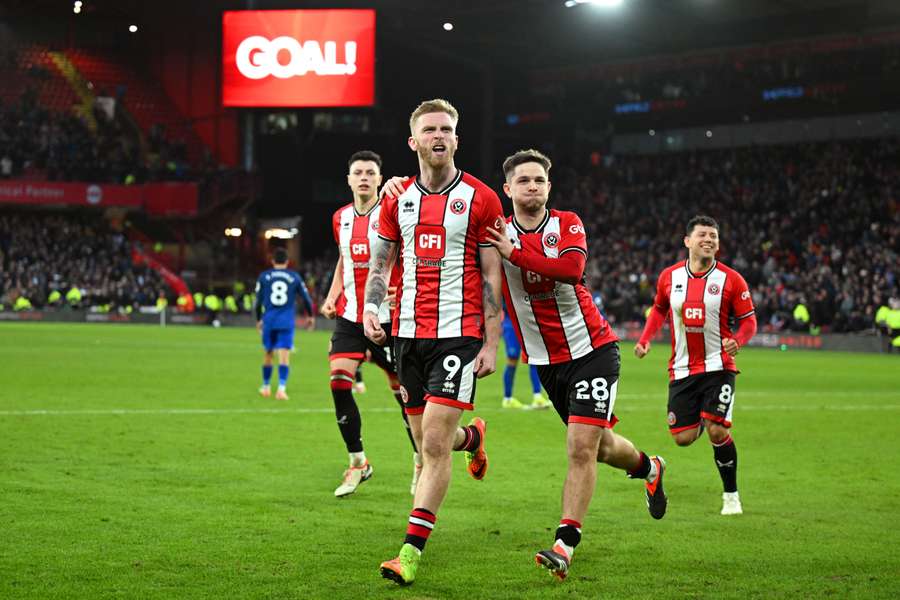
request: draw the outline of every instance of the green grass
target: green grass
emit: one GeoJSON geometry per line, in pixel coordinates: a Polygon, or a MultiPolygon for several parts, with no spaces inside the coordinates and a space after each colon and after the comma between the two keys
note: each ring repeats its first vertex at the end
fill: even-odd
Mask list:
{"type": "MultiPolygon", "coordinates": [[[[332,497],[347,458],[331,412],[325,333],[298,333],[287,405],[256,397],[261,353],[253,330],[105,325],[4,324],[0,326],[0,598],[598,598],[721,598],[898,597],[900,590],[900,537],[895,520],[900,512],[897,445],[900,434],[900,359],[886,356],[747,350],[740,355],[734,433],[740,456],[739,480],[745,515],[727,518],[719,516],[721,485],[706,440],[689,448],[675,448],[666,429],[665,345],[658,345],[646,361],[636,361],[626,343],[617,411],[622,420],[616,431],[668,461],[669,514],[659,523],[647,516],[640,485],[603,465],[570,578],[561,585],[533,566],[533,552],[551,544],[566,465],[564,429],[555,414],[500,411],[501,375],[479,381],[477,410],[489,423],[490,474],[482,483],[466,477],[462,456],[455,456],[454,478],[414,586],[401,589],[379,577],[378,563],[397,554],[409,508],[410,451],[395,405],[377,368],[365,367],[369,392],[360,398],[367,454],[376,469],[373,479],[347,500],[332,497]]],[[[517,396],[529,399],[527,372],[519,369],[517,396]]]]}

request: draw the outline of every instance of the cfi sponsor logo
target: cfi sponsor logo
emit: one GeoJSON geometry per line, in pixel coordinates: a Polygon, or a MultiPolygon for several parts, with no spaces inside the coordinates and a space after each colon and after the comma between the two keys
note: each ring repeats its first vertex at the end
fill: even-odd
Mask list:
{"type": "Polygon", "coordinates": [[[721,291],[719,286],[717,284],[713,283],[707,288],[707,292],[711,295],[718,295],[721,291]]]}
{"type": "Polygon", "coordinates": [[[346,76],[356,74],[357,45],[355,41],[343,42],[343,62],[338,62],[337,57],[338,42],[326,41],[321,45],[317,40],[309,40],[302,42],[290,36],[281,36],[271,40],[261,36],[249,36],[238,45],[235,55],[235,64],[239,72],[246,78],[256,80],[272,77],[283,79],[306,75],[311,72],[321,76],[337,75],[346,76]],[[288,61],[284,64],[280,61],[279,55],[288,57],[288,61]]]}
{"type": "Polygon", "coordinates": [[[559,238],[558,234],[554,232],[549,232],[551,233],[546,234],[543,239],[543,243],[546,247],[550,248],[554,248],[558,246],[559,242],[559,238]]]}
{"type": "Polygon", "coordinates": [[[450,209],[453,214],[459,215],[465,212],[467,206],[465,200],[458,199],[453,201],[450,205],[450,209]]]}
{"type": "Polygon", "coordinates": [[[676,417],[675,413],[670,411],[667,417],[668,425],[672,426],[676,424],[676,417]]]}
{"type": "Polygon", "coordinates": [[[741,299],[746,301],[747,300],[750,298],[750,292],[747,290],[746,290],[741,293],[741,299]]]}
{"type": "Polygon", "coordinates": [[[576,224],[572,224],[569,228],[570,233],[575,234],[585,234],[585,230],[583,226],[576,224]]]}

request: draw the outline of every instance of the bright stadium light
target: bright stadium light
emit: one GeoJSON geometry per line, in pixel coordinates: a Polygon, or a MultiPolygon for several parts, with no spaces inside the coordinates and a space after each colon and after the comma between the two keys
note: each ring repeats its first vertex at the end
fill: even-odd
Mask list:
{"type": "Polygon", "coordinates": [[[74,15],[75,14],[80,14],[80,13],[82,9],[80,5],[75,5],[73,8],[74,15]]]}
{"type": "Polygon", "coordinates": [[[453,30],[454,29],[454,25],[450,22],[445,22],[443,25],[443,29],[448,32],[453,30]]]}
{"type": "Polygon", "coordinates": [[[571,8],[578,5],[585,4],[595,5],[604,8],[616,8],[622,5],[624,0],[566,0],[564,3],[566,7],[571,8]]]}
{"type": "Polygon", "coordinates": [[[225,228],[225,236],[230,237],[239,237],[243,234],[241,228],[235,227],[225,228]]]}
{"type": "Polygon", "coordinates": [[[128,29],[130,33],[136,33],[138,30],[138,26],[131,24],[128,29]]]}
{"type": "Polygon", "coordinates": [[[294,238],[298,231],[294,227],[290,230],[282,228],[273,228],[265,230],[264,235],[265,239],[283,239],[288,240],[294,238]]]}

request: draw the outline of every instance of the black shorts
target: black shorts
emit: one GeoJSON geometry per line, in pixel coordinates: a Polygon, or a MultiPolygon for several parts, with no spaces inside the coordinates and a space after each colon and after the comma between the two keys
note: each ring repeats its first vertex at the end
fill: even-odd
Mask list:
{"type": "Polygon", "coordinates": [[[616,397],[620,366],[620,356],[617,342],[612,342],[602,346],[579,358],[568,362],[554,365],[538,365],[537,369],[541,382],[556,410],[564,423],[580,423],[612,428],[618,420],[613,413],[616,397]]]}
{"type": "Polygon", "coordinates": [[[731,428],[736,374],[730,371],[715,371],[715,372],[695,374],[670,383],[668,406],[668,423],[671,434],[698,427],[702,418],[731,428]]]}
{"type": "Polygon", "coordinates": [[[407,414],[420,414],[424,411],[426,402],[433,402],[467,410],[473,410],[475,393],[475,359],[482,346],[482,340],[472,337],[460,337],[436,339],[414,339],[397,337],[394,341],[398,377],[401,384],[400,390],[407,414]]]}
{"type": "Polygon", "coordinates": [[[361,361],[366,360],[367,350],[371,356],[370,360],[389,373],[396,373],[392,350],[392,339],[390,335],[391,327],[389,323],[382,324],[382,328],[387,332],[388,337],[384,346],[380,346],[366,337],[361,323],[355,323],[344,318],[338,316],[329,347],[329,358],[348,358],[361,361]]]}

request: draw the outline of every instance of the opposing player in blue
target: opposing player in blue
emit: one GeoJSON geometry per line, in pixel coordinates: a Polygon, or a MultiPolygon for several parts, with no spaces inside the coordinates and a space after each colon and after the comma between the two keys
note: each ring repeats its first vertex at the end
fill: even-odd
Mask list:
{"type": "Polygon", "coordinates": [[[515,332],[513,324],[504,306],[504,317],[502,325],[502,329],[507,358],[507,363],[503,374],[504,390],[504,396],[502,402],[502,408],[524,409],[545,409],[552,405],[550,401],[541,394],[541,385],[536,366],[530,364],[529,371],[533,393],[532,404],[524,405],[512,395],[515,372],[521,356],[521,347],[515,332]]]}
{"type": "Polygon", "coordinates": [[[288,269],[288,254],[284,248],[276,248],[273,252],[273,268],[262,272],[257,281],[255,311],[257,322],[257,330],[261,333],[264,350],[264,358],[262,370],[263,382],[259,392],[264,397],[271,397],[270,382],[273,370],[273,352],[278,349],[278,377],[279,383],[275,397],[279,400],[288,400],[286,386],[289,374],[289,358],[293,343],[295,324],[295,304],[298,293],[304,302],[309,315],[313,315],[313,303],[303,280],[297,272],[288,269]]]}

